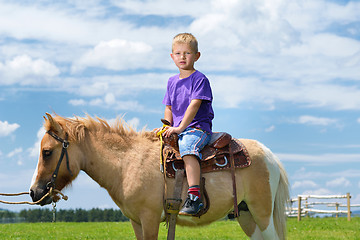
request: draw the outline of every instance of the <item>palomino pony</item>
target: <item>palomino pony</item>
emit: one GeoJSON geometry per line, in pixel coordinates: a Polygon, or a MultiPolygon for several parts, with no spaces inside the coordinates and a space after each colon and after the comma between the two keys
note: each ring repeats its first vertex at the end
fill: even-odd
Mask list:
{"type": "MultiPolygon", "coordinates": [[[[165,218],[163,204],[165,180],[159,168],[159,154],[160,143],[154,133],[145,131],[137,132],[130,128],[120,119],[113,128],[105,121],[101,119],[85,118],[65,118],[46,114],[44,127],[47,133],[42,137],[39,161],[34,176],[30,192],[33,201],[39,200],[48,192],[51,186],[61,190],[74,180],[81,170],[85,172],[102,187],[106,189],[113,200],[131,221],[137,239],[157,239],[158,235],[159,225],[165,218]]],[[[253,163],[249,167],[236,170],[237,199],[239,203],[243,201],[247,204],[248,210],[241,210],[237,220],[246,234],[252,239],[286,239],[286,225],[285,206],[289,196],[287,176],[280,162],[270,150],[256,140],[240,139],[246,147],[253,163]]],[[[178,216],[177,224],[185,226],[199,226],[208,224],[224,217],[233,210],[233,194],[231,173],[227,170],[202,174],[206,179],[206,186],[211,205],[208,211],[200,217],[178,216]]],[[[174,187],[174,179],[167,178],[167,192],[171,197],[174,187]]],[[[58,200],[58,196],[48,196],[39,204],[44,205],[58,200]]],[[[187,184],[184,180],[182,199],[186,198],[187,184]]]]}

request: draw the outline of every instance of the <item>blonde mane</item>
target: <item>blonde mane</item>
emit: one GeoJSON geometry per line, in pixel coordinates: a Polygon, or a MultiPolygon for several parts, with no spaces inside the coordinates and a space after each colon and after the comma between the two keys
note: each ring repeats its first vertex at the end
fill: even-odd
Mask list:
{"type": "MultiPolygon", "coordinates": [[[[117,118],[113,126],[112,126],[105,120],[98,117],[94,118],[88,115],[84,118],[77,116],[72,117],[74,118],[67,118],[55,115],[54,119],[63,129],[69,135],[69,140],[82,141],[85,137],[87,131],[101,135],[109,134],[114,134],[120,137],[128,139],[139,136],[153,141],[157,141],[158,139],[154,133],[149,131],[146,131],[145,128],[138,132],[131,127],[123,118],[117,118]]],[[[45,131],[51,130],[52,127],[50,121],[45,121],[44,125],[45,131]]]]}

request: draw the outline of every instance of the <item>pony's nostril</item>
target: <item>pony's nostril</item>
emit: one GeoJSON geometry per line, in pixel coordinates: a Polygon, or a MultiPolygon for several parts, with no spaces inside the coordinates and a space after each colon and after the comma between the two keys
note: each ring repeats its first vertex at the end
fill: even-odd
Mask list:
{"type": "Polygon", "coordinates": [[[33,200],[35,196],[35,194],[33,190],[32,190],[30,190],[30,195],[33,200]]]}

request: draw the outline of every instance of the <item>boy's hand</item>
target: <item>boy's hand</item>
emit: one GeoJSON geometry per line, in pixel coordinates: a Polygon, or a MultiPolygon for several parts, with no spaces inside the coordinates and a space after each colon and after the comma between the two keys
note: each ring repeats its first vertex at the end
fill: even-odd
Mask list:
{"type": "Polygon", "coordinates": [[[170,135],[174,133],[178,134],[182,132],[183,130],[179,127],[167,127],[167,128],[163,134],[163,136],[168,137],[172,136],[170,135]]]}
{"type": "Polygon", "coordinates": [[[160,127],[161,128],[156,128],[151,131],[152,133],[153,131],[156,135],[159,131],[161,131],[162,128],[160,127]]]}

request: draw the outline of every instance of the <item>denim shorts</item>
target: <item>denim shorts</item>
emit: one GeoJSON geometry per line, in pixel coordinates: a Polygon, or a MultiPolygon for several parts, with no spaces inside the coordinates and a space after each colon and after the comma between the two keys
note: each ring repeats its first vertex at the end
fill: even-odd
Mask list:
{"type": "Polygon", "coordinates": [[[181,157],[185,156],[186,155],[194,155],[201,159],[201,154],[200,152],[210,140],[211,138],[211,134],[203,131],[199,129],[189,127],[179,134],[179,149],[181,157]]]}

